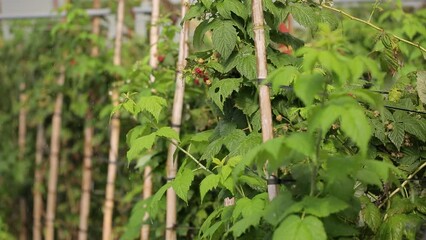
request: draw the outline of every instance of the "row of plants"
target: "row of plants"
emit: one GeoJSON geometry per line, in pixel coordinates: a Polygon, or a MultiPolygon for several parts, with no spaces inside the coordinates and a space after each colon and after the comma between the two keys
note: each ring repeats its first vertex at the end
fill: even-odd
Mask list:
{"type": "Polygon", "coordinates": [[[127,133],[128,152],[126,157],[130,163],[136,162],[142,168],[150,165],[155,181],[155,195],[136,204],[123,239],[135,239],[142,224],[151,224],[154,238],[161,238],[165,231],[165,191],[171,187],[182,201],[177,207],[178,217],[174,228],[179,238],[225,239],[413,239],[421,234],[425,218],[424,182],[426,126],[424,121],[425,55],[425,10],[403,9],[401,3],[394,5],[375,4],[373,9],[356,12],[357,17],[333,7],[330,2],[317,3],[300,1],[263,1],[268,75],[267,79],[258,79],[254,30],[260,26],[253,26],[251,1],[214,1],[204,0],[192,4],[183,21],[196,19],[199,23],[194,32],[184,74],[186,78],[185,98],[179,135],[171,128],[170,119],[173,95],[171,89],[175,66],[160,66],[152,70],[145,62],[138,62],[129,76],[130,82],[122,89],[126,100],[119,107],[132,115],[139,125],[127,133]],[[263,143],[258,91],[263,84],[270,87],[274,139],[263,143]],[[166,150],[169,143],[176,144],[180,166],[175,179],[164,179],[166,150]],[[291,15],[303,30],[297,36],[277,31],[278,26],[291,15]],[[279,183],[280,187],[277,197],[270,201],[266,186],[279,183]],[[295,54],[283,54],[279,49],[283,44],[295,54]],[[267,178],[271,173],[277,173],[277,180],[267,178]],[[147,211],[151,219],[142,222],[147,211]],[[156,82],[150,81],[150,73],[155,76],[156,82]]]}
{"type": "MultiPolygon", "coordinates": [[[[53,146],[47,139],[53,135],[54,103],[63,94],[62,124],[60,131],[59,174],[56,217],[53,222],[57,239],[75,239],[86,232],[86,238],[139,238],[141,227],[148,226],[149,238],[187,239],[413,239],[421,234],[426,210],[424,186],[426,126],[425,121],[425,40],[426,10],[403,9],[401,3],[387,5],[377,2],[349,13],[333,7],[331,1],[263,1],[267,78],[260,79],[256,68],[260,65],[255,48],[258,43],[255,33],[262,27],[252,23],[252,0],[201,0],[190,5],[180,25],[175,27],[166,15],[157,22],[161,29],[157,53],[148,57],[148,50],[153,44],[124,37],[121,62],[112,61],[114,47],[104,36],[107,29],[101,28],[98,35],[89,28],[90,20],[82,10],[69,8],[65,20],[15,24],[14,40],[2,41],[0,54],[3,103],[0,107],[0,133],[5,141],[0,141],[0,184],[9,187],[0,189],[0,239],[12,239],[37,223],[28,213],[36,208],[36,192],[44,200],[50,191],[44,183],[32,185],[34,171],[45,180],[49,179],[47,157],[53,146]],[[107,180],[109,166],[118,166],[111,234],[99,227],[106,210],[105,186],[115,184],[107,180]],[[259,91],[269,87],[274,139],[263,143],[259,91]],[[184,70],[177,57],[185,52],[174,39],[187,21],[199,22],[190,39],[181,38],[190,45],[184,70]],[[170,120],[175,105],[176,71],[184,77],[185,91],[181,125],[170,120]],[[121,124],[117,162],[108,156],[110,124],[119,117],[121,124]],[[81,229],[80,198],[89,191],[91,197],[88,229],[81,229]],[[166,194],[170,201],[175,192],[180,199],[177,205],[177,219],[167,220],[166,194]],[[86,165],[86,131],[93,126],[93,155],[91,165],[86,165]],[[17,130],[23,124],[17,120],[20,113],[28,116],[25,148],[18,148],[21,137],[17,130]],[[180,165],[175,177],[166,168],[171,145],[177,149],[173,155],[180,165]],[[143,175],[152,180],[155,195],[141,200],[143,175]],[[278,27],[290,17],[301,26],[294,32],[279,32],[278,27]],[[91,169],[91,185],[82,188],[82,173],[91,169]],[[116,88],[120,89],[119,105],[114,107],[110,99],[116,88]],[[27,204],[27,216],[14,205],[20,198],[27,204]],[[272,185],[279,185],[278,195],[272,200],[267,188],[272,185]],[[44,157],[41,164],[34,163],[34,152],[44,157]],[[64,76],[64,86],[57,86],[58,76],[64,76]],[[93,46],[98,46],[98,54],[93,54],[93,46]],[[36,137],[41,140],[36,148],[36,137]]],[[[128,13],[135,2],[125,6],[128,13]]],[[[125,22],[128,27],[130,19],[125,15],[125,22]]],[[[112,9],[120,8],[111,2],[112,9]]]]}

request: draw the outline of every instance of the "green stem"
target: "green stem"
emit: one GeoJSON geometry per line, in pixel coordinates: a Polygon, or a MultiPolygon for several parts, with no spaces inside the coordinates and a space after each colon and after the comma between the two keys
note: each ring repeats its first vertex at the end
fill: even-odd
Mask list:
{"type": "Polygon", "coordinates": [[[169,141],[174,145],[181,151],[196,163],[197,163],[198,166],[202,169],[210,173],[214,173],[211,171],[206,167],[198,160],[191,154],[187,151],[174,142],[173,141],[169,141]]]}
{"type": "Polygon", "coordinates": [[[370,14],[368,21],[369,22],[371,22],[371,20],[375,12],[375,11],[377,8],[379,4],[380,0],[376,0],[371,13],[370,14]]]}
{"type": "MultiPolygon", "coordinates": [[[[382,28],[370,22],[356,17],[346,12],[339,9],[334,8],[330,6],[324,5],[326,4],[321,4],[321,6],[332,11],[339,13],[351,19],[352,20],[362,23],[369,26],[374,29],[380,32],[384,32],[386,31],[382,28]]],[[[426,53],[426,48],[423,47],[419,44],[421,43],[415,43],[400,37],[394,34],[391,34],[387,33],[402,42],[415,47],[419,49],[423,52],[426,53]]]]}
{"type": "Polygon", "coordinates": [[[379,206],[380,209],[389,199],[395,195],[404,188],[413,177],[420,171],[424,168],[426,167],[426,162],[423,163],[423,164],[416,169],[413,173],[409,175],[405,181],[401,184],[401,186],[396,189],[385,199],[384,200],[379,206]]]}

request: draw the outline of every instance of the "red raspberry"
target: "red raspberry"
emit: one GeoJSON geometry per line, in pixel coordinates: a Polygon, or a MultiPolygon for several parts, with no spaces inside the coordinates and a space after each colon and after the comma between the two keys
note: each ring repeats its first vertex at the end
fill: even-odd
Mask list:
{"type": "Polygon", "coordinates": [[[196,69],[195,67],[195,72],[200,75],[204,73],[203,72],[198,66],[196,69]]]}
{"type": "Polygon", "coordinates": [[[157,57],[157,60],[161,63],[164,61],[165,57],[166,56],[161,55],[157,57]]]}
{"type": "Polygon", "coordinates": [[[198,86],[199,84],[200,86],[200,82],[198,78],[194,79],[194,84],[198,86]]]}

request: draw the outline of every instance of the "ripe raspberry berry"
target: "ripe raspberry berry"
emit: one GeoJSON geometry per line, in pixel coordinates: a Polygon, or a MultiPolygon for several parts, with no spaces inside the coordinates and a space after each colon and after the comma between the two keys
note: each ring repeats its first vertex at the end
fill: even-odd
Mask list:
{"type": "Polygon", "coordinates": [[[196,69],[195,67],[195,72],[200,75],[204,72],[198,67],[196,69]]]}
{"type": "Polygon", "coordinates": [[[199,84],[200,86],[200,82],[198,78],[194,79],[194,84],[198,86],[199,84]]]}
{"type": "Polygon", "coordinates": [[[157,60],[161,63],[164,61],[165,57],[166,56],[160,55],[157,57],[157,60]]]}

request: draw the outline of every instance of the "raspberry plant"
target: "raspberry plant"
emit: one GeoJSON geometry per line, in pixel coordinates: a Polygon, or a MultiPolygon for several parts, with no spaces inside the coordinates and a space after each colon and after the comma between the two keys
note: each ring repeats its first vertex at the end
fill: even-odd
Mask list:
{"type": "MultiPolygon", "coordinates": [[[[265,27],[268,69],[270,74],[266,82],[271,88],[272,111],[274,115],[274,139],[261,144],[259,105],[257,99],[256,61],[254,47],[253,25],[250,17],[251,1],[230,0],[222,1],[201,0],[192,5],[184,20],[199,20],[192,41],[192,53],[188,58],[186,77],[188,86],[183,128],[180,138],[167,129],[167,107],[148,108],[145,101],[133,102],[132,97],[122,105],[127,109],[139,109],[132,112],[137,118],[151,119],[134,129],[128,136],[132,158],[147,155],[146,150],[155,145],[155,151],[148,154],[161,154],[164,138],[179,139],[180,156],[185,159],[175,180],[162,186],[150,201],[141,203],[134,208],[134,217],[150,210],[153,222],[163,221],[157,214],[162,211],[162,197],[168,187],[172,187],[184,202],[179,208],[180,224],[176,228],[180,235],[208,239],[347,239],[413,239],[425,218],[425,203],[422,182],[411,181],[423,176],[426,129],[422,98],[414,89],[424,89],[424,51],[400,42],[400,35],[421,46],[426,40],[422,34],[425,28],[416,23],[424,22],[424,10],[417,13],[403,12],[400,6],[379,18],[377,22],[387,29],[386,21],[397,22],[415,18],[416,25],[399,29],[393,33],[368,29],[367,21],[343,21],[332,12],[349,15],[325,3],[319,4],[301,1],[264,1],[265,27]],[[278,32],[279,25],[290,15],[311,34],[311,39],[306,42],[286,32],[278,32]],[[266,193],[265,164],[267,160],[270,172],[278,172],[281,185],[279,196],[270,203],[266,193]],[[279,44],[293,48],[295,54],[281,54],[279,44]],[[230,198],[235,198],[235,205],[225,206],[223,201],[230,198]],[[359,27],[362,35],[357,35],[352,31],[359,27]],[[362,44],[356,43],[361,36],[365,38],[362,44]],[[394,196],[397,191],[402,191],[402,196],[394,196]]],[[[135,218],[129,224],[135,229],[139,221],[135,218]]],[[[165,100],[171,96],[160,94],[165,100]]]]}

